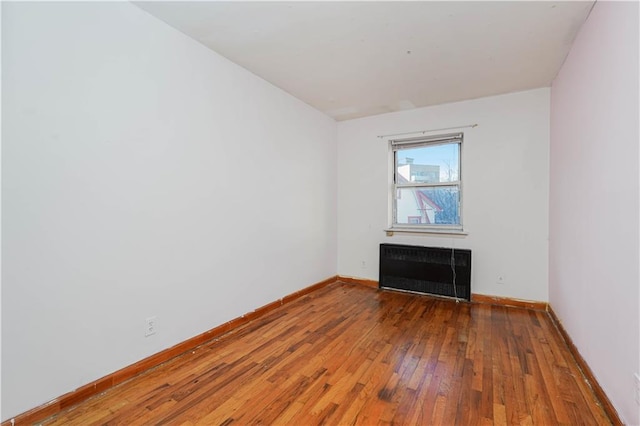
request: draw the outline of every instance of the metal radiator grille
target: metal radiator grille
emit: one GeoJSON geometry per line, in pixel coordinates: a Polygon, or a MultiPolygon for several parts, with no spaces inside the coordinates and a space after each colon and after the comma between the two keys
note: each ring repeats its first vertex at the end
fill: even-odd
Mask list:
{"type": "Polygon", "coordinates": [[[471,294],[470,284],[471,272],[471,251],[466,249],[458,249],[385,244],[380,244],[380,264],[379,287],[388,288],[430,294],[453,297],[457,294],[459,298],[470,300],[471,294]],[[454,288],[454,269],[455,271],[455,291],[454,288]]]}

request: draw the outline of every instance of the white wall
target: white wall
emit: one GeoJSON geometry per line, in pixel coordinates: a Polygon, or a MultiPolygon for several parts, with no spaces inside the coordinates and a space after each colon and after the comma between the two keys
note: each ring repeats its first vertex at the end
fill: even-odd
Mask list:
{"type": "Polygon", "coordinates": [[[336,122],[209,50],[128,3],[2,3],[3,106],[2,163],[3,240],[2,245],[2,419],[6,419],[265,304],[336,273],[336,122]],[[157,315],[158,335],[144,338],[144,319],[157,315]]]}
{"type": "Polygon", "coordinates": [[[552,85],[551,97],[550,286],[550,303],[577,347],[619,413],[628,424],[640,425],[640,418],[634,398],[633,374],[640,370],[639,360],[640,352],[638,245],[639,190],[638,75],[638,2],[597,2],[590,16],[582,28],[563,67],[552,85]]]}
{"type": "Polygon", "coordinates": [[[383,242],[472,249],[472,292],[476,293],[542,301],[548,300],[548,173],[549,129],[549,88],[535,90],[370,117],[338,123],[338,274],[378,280],[378,245],[383,242]],[[396,234],[388,238],[383,231],[388,225],[388,144],[376,136],[477,123],[478,127],[464,130],[463,157],[463,219],[468,235],[464,237],[396,234]],[[504,284],[498,284],[498,276],[504,276],[504,284]]]}

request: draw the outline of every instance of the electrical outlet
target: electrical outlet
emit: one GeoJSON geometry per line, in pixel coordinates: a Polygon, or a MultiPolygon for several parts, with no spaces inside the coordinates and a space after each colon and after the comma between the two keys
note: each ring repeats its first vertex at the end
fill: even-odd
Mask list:
{"type": "Polygon", "coordinates": [[[636,373],[634,374],[635,390],[635,400],[637,405],[640,405],[640,373],[636,373]]]}
{"type": "Polygon", "coordinates": [[[156,317],[154,316],[152,317],[146,318],[145,337],[148,337],[152,335],[156,334],[156,325],[157,327],[156,321],[156,317]]]}
{"type": "Polygon", "coordinates": [[[497,279],[496,283],[500,285],[504,285],[505,283],[505,277],[503,275],[499,275],[497,278],[497,279]]]}

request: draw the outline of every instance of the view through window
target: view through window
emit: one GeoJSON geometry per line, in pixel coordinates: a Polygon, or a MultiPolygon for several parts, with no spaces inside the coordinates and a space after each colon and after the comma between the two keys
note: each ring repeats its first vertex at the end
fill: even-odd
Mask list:
{"type": "Polygon", "coordinates": [[[461,157],[462,133],[432,137],[397,140],[391,141],[394,167],[393,182],[393,226],[442,229],[462,229],[460,206],[461,202],[461,157]]]}

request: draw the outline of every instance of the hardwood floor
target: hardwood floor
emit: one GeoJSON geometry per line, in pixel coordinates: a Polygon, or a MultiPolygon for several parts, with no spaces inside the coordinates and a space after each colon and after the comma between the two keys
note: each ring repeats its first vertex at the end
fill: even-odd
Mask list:
{"type": "Polygon", "coordinates": [[[144,425],[155,424],[188,425],[272,424],[313,425],[320,424],[351,425],[405,424],[409,425],[528,424],[602,425],[610,423],[546,312],[479,304],[456,303],[448,300],[374,289],[346,283],[335,283],[277,309],[223,337],[203,345],[46,421],[44,425],[144,425]]]}

